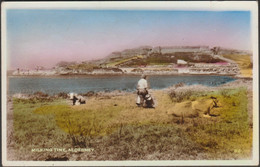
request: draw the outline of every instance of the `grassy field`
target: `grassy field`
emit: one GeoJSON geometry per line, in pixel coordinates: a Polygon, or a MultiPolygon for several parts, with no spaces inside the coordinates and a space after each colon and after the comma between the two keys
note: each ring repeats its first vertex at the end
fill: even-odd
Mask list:
{"type": "Polygon", "coordinates": [[[140,55],[136,55],[138,56],[134,56],[130,58],[115,60],[117,61],[112,61],[107,64],[107,66],[112,67],[116,67],[116,66],[129,61],[138,59],[142,59],[144,57],[140,55]]]}
{"type": "Polygon", "coordinates": [[[121,92],[121,94],[105,93],[88,97],[86,104],[77,106],[71,106],[68,100],[60,98],[33,100],[13,98],[14,132],[14,139],[16,155],[16,160],[187,160],[210,159],[250,159],[252,148],[252,128],[248,120],[247,103],[247,90],[244,88],[234,88],[208,92],[194,92],[194,90],[187,90],[192,93],[179,94],[178,97],[169,96],[169,90],[151,91],[156,101],[156,109],[140,108],[135,105],[136,94],[132,93],[121,92]],[[213,111],[218,116],[212,117],[180,118],[166,113],[174,108],[177,102],[194,101],[204,98],[209,98],[212,96],[217,97],[220,106],[213,111]]]}
{"type": "Polygon", "coordinates": [[[207,54],[199,54],[191,52],[177,52],[175,53],[162,54],[156,53],[152,53],[151,55],[147,56],[138,55],[128,58],[115,58],[109,61],[106,65],[113,67],[120,65],[121,66],[130,67],[134,67],[150,65],[169,65],[173,63],[177,63],[178,58],[187,62],[200,63],[214,63],[222,61],[219,59],[213,58],[211,55],[207,54]]]}
{"type": "Polygon", "coordinates": [[[245,77],[252,77],[252,69],[253,67],[252,62],[250,58],[250,55],[235,55],[229,54],[231,55],[221,55],[224,57],[232,60],[236,62],[238,65],[240,69],[241,75],[245,77]]]}

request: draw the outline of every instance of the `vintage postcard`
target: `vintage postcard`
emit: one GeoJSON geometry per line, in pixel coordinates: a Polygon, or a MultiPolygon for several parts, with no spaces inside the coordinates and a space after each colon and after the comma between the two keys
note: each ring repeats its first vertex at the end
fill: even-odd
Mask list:
{"type": "Polygon", "coordinates": [[[259,140],[258,55],[258,2],[250,1],[213,2],[209,1],[201,2],[116,2],[109,2],[5,2],[1,4],[2,60],[2,158],[4,166],[141,166],[172,165],[176,166],[209,165],[259,165],[259,140]]]}

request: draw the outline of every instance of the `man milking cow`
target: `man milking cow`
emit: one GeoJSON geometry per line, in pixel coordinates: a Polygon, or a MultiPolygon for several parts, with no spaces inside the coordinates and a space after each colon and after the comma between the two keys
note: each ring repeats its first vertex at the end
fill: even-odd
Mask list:
{"type": "Polygon", "coordinates": [[[142,73],[141,79],[138,81],[137,86],[137,99],[136,103],[138,107],[141,107],[154,108],[154,101],[150,94],[148,92],[148,88],[147,75],[143,74],[142,73]]]}

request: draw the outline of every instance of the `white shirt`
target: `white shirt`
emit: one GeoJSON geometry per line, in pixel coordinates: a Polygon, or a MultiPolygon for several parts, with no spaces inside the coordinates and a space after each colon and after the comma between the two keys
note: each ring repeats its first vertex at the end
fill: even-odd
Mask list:
{"type": "Polygon", "coordinates": [[[146,80],[142,78],[142,79],[139,80],[137,86],[138,89],[143,89],[148,88],[148,85],[147,80],[146,80]]]}

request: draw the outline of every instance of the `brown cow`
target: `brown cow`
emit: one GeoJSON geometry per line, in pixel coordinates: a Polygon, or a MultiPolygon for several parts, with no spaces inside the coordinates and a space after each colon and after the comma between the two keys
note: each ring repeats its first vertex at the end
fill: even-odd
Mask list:
{"type": "Polygon", "coordinates": [[[218,100],[214,97],[209,98],[211,99],[205,98],[194,101],[188,101],[177,103],[175,104],[171,110],[167,112],[167,114],[172,115],[176,117],[190,117],[188,118],[197,117],[209,117],[212,115],[211,112],[213,108],[218,107],[218,100]]]}

